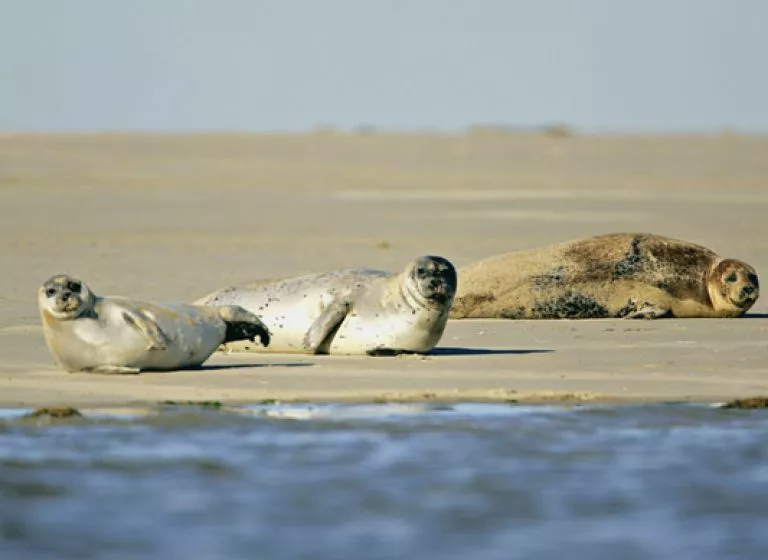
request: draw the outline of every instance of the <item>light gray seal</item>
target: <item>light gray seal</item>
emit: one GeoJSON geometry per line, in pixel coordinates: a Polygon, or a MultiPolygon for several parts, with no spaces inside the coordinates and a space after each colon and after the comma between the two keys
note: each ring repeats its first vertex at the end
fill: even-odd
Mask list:
{"type": "Polygon", "coordinates": [[[270,330],[272,337],[268,348],[246,342],[227,343],[224,349],[234,351],[362,355],[395,355],[405,353],[426,353],[436,345],[442,336],[456,289],[456,270],[447,259],[436,256],[423,256],[409,263],[402,273],[396,274],[370,269],[346,269],[277,280],[263,280],[240,286],[221,289],[195,302],[207,305],[239,305],[261,318],[270,330]]]}
{"type": "Polygon", "coordinates": [[[216,308],[183,304],[159,304],[143,302],[120,297],[98,297],[79,279],[66,275],[56,275],[47,280],[38,291],[38,302],[46,343],[57,363],[69,372],[136,373],[145,370],[170,370],[194,367],[203,363],[222,343],[238,340],[251,340],[258,336],[263,345],[269,345],[269,331],[256,316],[237,306],[227,306],[216,308]]]}
{"type": "Polygon", "coordinates": [[[750,309],[760,295],[758,277],[754,268],[741,260],[720,257],[710,249],[689,242],[647,233],[614,233],[534,249],[493,256],[459,269],[460,288],[451,313],[451,318],[570,319],[622,317],[627,318],[697,318],[738,317],[750,309]]]}

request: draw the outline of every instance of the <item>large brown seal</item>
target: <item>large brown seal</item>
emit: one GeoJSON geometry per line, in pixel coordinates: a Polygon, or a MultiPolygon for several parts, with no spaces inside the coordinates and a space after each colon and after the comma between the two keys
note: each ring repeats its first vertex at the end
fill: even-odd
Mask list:
{"type": "Polygon", "coordinates": [[[624,317],[628,318],[691,317],[736,317],[744,314],[757,300],[759,293],[758,277],[753,267],[742,261],[721,257],[705,247],[688,242],[646,233],[615,233],[567,242],[535,249],[498,255],[473,263],[459,270],[459,286],[450,318],[569,319],[624,317]]]}

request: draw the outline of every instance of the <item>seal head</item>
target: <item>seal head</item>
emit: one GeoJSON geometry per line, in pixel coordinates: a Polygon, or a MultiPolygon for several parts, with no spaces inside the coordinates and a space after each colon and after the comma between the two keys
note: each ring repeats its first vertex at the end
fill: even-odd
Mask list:
{"type": "Polygon", "coordinates": [[[757,274],[754,268],[745,262],[734,259],[722,259],[714,264],[710,270],[707,285],[710,298],[715,309],[738,315],[745,313],[755,302],[759,296],[759,282],[757,274]]]}
{"type": "Polygon", "coordinates": [[[412,281],[405,283],[406,289],[410,292],[409,295],[423,306],[440,306],[452,301],[457,288],[457,273],[452,263],[443,257],[433,256],[423,256],[410,263],[404,275],[412,281]]]}
{"type": "Polygon", "coordinates": [[[92,312],[95,302],[95,297],[86,284],[79,279],[68,275],[59,274],[51,277],[39,288],[38,299],[40,308],[58,320],[73,320],[92,312]]]}

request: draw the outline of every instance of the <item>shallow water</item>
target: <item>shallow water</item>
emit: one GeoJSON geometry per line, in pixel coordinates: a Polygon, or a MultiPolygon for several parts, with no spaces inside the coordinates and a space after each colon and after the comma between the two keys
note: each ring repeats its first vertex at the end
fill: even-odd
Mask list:
{"type": "Polygon", "coordinates": [[[763,558],[768,548],[768,411],[721,410],[706,406],[674,405],[557,408],[502,405],[466,405],[431,407],[421,405],[309,406],[257,406],[235,411],[176,407],[140,419],[99,415],[71,422],[16,421],[22,411],[4,411],[0,429],[0,558],[91,558],[426,559],[598,558],[627,560],[646,558],[763,558]]]}

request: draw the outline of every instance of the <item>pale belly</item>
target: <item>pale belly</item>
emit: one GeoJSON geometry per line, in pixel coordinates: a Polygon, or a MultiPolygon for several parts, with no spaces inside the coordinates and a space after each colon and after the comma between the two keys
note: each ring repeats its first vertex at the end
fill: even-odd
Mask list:
{"type": "Polygon", "coordinates": [[[147,360],[148,367],[165,368],[179,367],[172,364],[178,364],[182,367],[191,367],[201,365],[218,347],[225,337],[226,325],[222,320],[213,322],[208,318],[204,318],[195,310],[187,306],[180,305],[166,307],[172,311],[179,309],[183,311],[177,318],[172,315],[150,313],[155,319],[160,327],[171,339],[172,343],[167,350],[157,353],[153,350],[147,353],[144,359],[147,360]]]}
{"type": "Polygon", "coordinates": [[[427,314],[419,313],[414,315],[394,314],[388,317],[389,313],[379,313],[374,317],[352,314],[345,319],[332,341],[328,349],[329,354],[349,355],[362,354],[381,349],[420,353],[429,351],[438,342],[443,328],[431,329],[428,324],[431,319],[427,314]]]}
{"type": "Polygon", "coordinates": [[[257,315],[267,327],[270,333],[270,341],[267,347],[262,346],[259,341],[239,341],[226,343],[226,349],[232,351],[267,352],[274,353],[304,353],[303,340],[313,323],[332,300],[332,296],[325,293],[308,293],[305,297],[297,298],[293,297],[277,299],[268,293],[260,292],[224,298],[214,304],[219,305],[239,305],[257,315]]]}
{"type": "MultiPolygon", "coordinates": [[[[231,351],[239,351],[281,353],[305,353],[303,341],[310,328],[328,306],[337,299],[369,285],[372,280],[389,276],[385,272],[353,269],[316,275],[310,275],[276,282],[252,288],[243,287],[216,292],[203,301],[208,305],[239,305],[258,316],[270,331],[270,342],[268,347],[263,347],[259,342],[243,341],[227,343],[225,349],[231,351]]],[[[328,344],[324,344],[320,349],[320,353],[326,353],[328,344]]]]}
{"type": "Polygon", "coordinates": [[[80,319],[74,322],[71,333],[58,333],[51,349],[64,366],[76,370],[91,369],[103,366],[115,366],[148,370],[166,370],[197,366],[203,363],[216,349],[223,338],[224,325],[219,326],[209,323],[197,323],[193,321],[175,321],[153,314],[160,327],[171,341],[166,349],[150,349],[147,338],[116,315],[101,323],[92,319],[80,319]]]}

